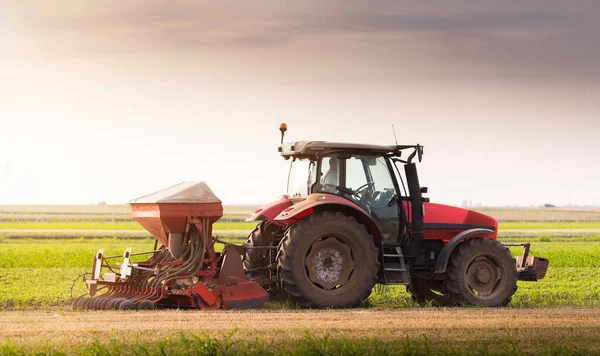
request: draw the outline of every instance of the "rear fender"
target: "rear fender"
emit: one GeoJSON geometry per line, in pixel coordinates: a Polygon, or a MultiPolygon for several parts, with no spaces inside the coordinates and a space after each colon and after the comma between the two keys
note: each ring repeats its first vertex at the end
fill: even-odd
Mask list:
{"type": "Polygon", "coordinates": [[[357,205],[346,199],[334,195],[317,193],[311,195],[305,200],[289,207],[284,210],[273,220],[275,224],[290,226],[307,217],[317,212],[324,211],[339,211],[349,216],[353,216],[357,221],[365,226],[367,230],[374,238],[376,246],[380,249],[382,241],[381,233],[366,211],[357,205]]]}
{"type": "Polygon", "coordinates": [[[257,209],[245,219],[246,222],[259,221],[272,221],[276,217],[283,211],[293,205],[292,203],[287,195],[282,195],[278,200],[274,201],[267,205],[263,207],[257,209]]]}
{"type": "Polygon", "coordinates": [[[494,236],[494,231],[489,229],[478,228],[474,228],[462,232],[453,237],[444,247],[440,253],[437,260],[435,273],[445,273],[449,259],[452,253],[457,246],[462,242],[468,239],[476,237],[489,237],[494,236]]]}

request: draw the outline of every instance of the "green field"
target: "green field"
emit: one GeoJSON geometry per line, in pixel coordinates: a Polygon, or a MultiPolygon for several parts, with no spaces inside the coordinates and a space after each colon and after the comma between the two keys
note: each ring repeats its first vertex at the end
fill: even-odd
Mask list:
{"type": "Polygon", "coordinates": [[[587,229],[600,229],[600,221],[594,221],[586,222],[588,221],[570,222],[557,222],[550,221],[546,222],[499,222],[499,231],[508,230],[543,230],[566,229],[572,230],[587,229]]]}
{"type": "MultiPolygon", "coordinates": [[[[99,248],[105,248],[105,255],[115,255],[120,256],[127,247],[132,247],[134,252],[152,251],[154,239],[138,239],[134,240],[112,239],[35,240],[23,239],[6,239],[0,241],[0,309],[26,309],[44,307],[61,307],[68,304],[71,283],[79,274],[90,271],[93,257],[99,248]]],[[[532,247],[533,254],[551,259],[550,268],[546,279],[539,282],[519,282],[519,289],[515,296],[511,305],[516,306],[600,306],[600,241],[572,241],[567,243],[557,242],[537,242],[532,247]]],[[[371,307],[411,307],[415,306],[403,287],[385,287],[380,293],[374,293],[364,305],[371,307]]],[[[85,293],[84,283],[76,283],[75,294],[85,293]]],[[[512,248],[514,254],[520,254],[520,248],[512,248]]]]}
{"type": "MultiPolygon", "coordinates": [[[[134,221],[126,222],[83,221],[78,221],[60,222],[56,221],[52,222],[6,222],[0,222],[0,230],[4,230],[8,229],[13,230],[32,230],[36,229],[45,230],[49,229],[54,230],[143,230],[143,227],[134,221]]],[[[600,229],[600,222],[503,222],[499,224],[499,231],[508,230],[540,230],[567,229],[571,230],[584,229],[600,229]]],[[[223,222],[219,221],[213,225],[215,230],[238,229],[252,229],[257,223],[249,222],[223,222]]]]}
{"type": "MultiPolygon", "coordinates": [[[[145,238],[151,236],[136,221],[112,221],[97,221],[0,221],[0,237],[15,239],[28,238],[51,239],[62,238],[69,239],[82,237],[91,238],[110,237],[125,238],[145,238]]],[[[501,222],[499,228],[499,238],[530,238],[537,239],[541,237],[550,238],[571,238],[569,237],[600,239],[600,222],[591,221],[587,222],[501,222]]],[[[221,220],[213,225],[214,235],[239,238],[247,235],[255,226],[256,222],[228,221],[221,220]]]]}

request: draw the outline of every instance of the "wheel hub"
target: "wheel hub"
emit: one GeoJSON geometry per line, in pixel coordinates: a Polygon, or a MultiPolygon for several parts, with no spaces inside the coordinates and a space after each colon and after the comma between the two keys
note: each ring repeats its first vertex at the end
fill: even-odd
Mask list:
{"type": "Polygon", "coordinates": [[[312,283],[326,290],[331,290],[337,287],[340,287],[348,283],[351,272],[354,270],[355,263],[349,246],[345,243],[334,237],[327,237],[313,244],[310,251],[305,258],[305,264],[308,274],[308,276],[312,283]]]}
{"type": "Polygon", "coordinates": [[[491,278],[491,274],[489,270],[485,268],[479,268],[476,270],[476,274],[475,277],[480,283],[484,283],[484,284],[489,282],[491,278]]]}
{"type": "Polygon", "coordinates": [[[485,257],[479,257],[471,263],[466,272],[467,283],[474,293],[480,296],[488,296],[493,293],[502,277],[502,271],[489,259],[485,257]]]}

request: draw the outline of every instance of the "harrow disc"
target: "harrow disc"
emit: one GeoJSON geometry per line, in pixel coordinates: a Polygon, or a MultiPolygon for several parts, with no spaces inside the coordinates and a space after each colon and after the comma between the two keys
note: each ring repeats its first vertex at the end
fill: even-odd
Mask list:
{"type": "Polygon", "coordinates": [[[85,305],[89,299],[85,298],[82,297],[81,299],[77,300],[77,301],[74,305],[76,310],[81,310],[85,309],[85,305]]]}
{"type": "Polygon", "coordinates": [[[119,305],[118,309],[121,310],[135,310],[137,309],[137,305],[130,300],[128,299],[124,299],[119,305]]]}
{"type": "Polygon", "coordinates": [[[104,297],[99,297],[95,299],[92,304],[92,308],[90,309],[96,310],[100,310],[99,304],[104,300],[104,297]]]}
{"type": "Polygon", "coordinates": [[[90,306],[91,304],[94,300],[91,298],[84,298],[80,303],[81,309],[86,310],[90,309],[90,306]]]}
{"type": "Polygon", "coordinates": [[[155,308],[154,303],[151,301],[146,299],[139,303],[138,308],[138,310],[154,310],[155,308]]]}
{"type": "Polygon", "coordinates": [[[119,310],[119,307],[120,303],[126,300],[126,298],[116,298],[116,299],[112,301],[109,305],[109,309],[115,310],[119,310]]]}
{"type": "Polygon", "coordinates": [[[75,297],[71,303],[72,308],[73,306],[73,309],[77,309],[77,305],[80,300],[84,298],[81,297],[76,297],[76,299],[75,297]]]}
{"type": "Polygon", "coordinates": [[[114,299],[106,297],[108,298],[104,298],[104,300],[100,302],[99,301],[99,306],[100,310],[107,310],[107,305],[114,299]]]}
{"type": "Polygon", "coordinates": [[[104,309],[107,310],[112,310],[113,308],[113,306],[117,298],[113,298],[106,304],[104,309]]]}

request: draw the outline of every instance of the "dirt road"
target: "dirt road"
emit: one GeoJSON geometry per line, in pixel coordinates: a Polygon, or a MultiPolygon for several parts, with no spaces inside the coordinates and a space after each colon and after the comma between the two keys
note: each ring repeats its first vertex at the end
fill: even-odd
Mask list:
{"type": "Polygon", "coordinates": [[[81,344],[86,341],[120,339],[141,342],[192,333],[201,334],[206,332],[212,336],[224,335],[236,328],[240,329],[234,339],[250,341],[261,339],[275,342],[292,338],[303,338],[306,330],[316,336],[328,334],[334,337],[358,338],[365,337],[378,337],[385,340],[428,337],[435,345],[463,348],[475,347],[480,348],[485,344],[492,348],[513,343],[522,351],[528,350],[535,351],[553,344],[573,347],[600,348],[600,308],[471,309],[415,308],[388,310],[365,309],[334,311],[279,310],[229,311],[204,312],[197,311],[110,312],[42,311],[14,311],[0,312],[0,339],[10,338],[13,343],[23,345],[42,345],[68,347],[81,344]]]}

